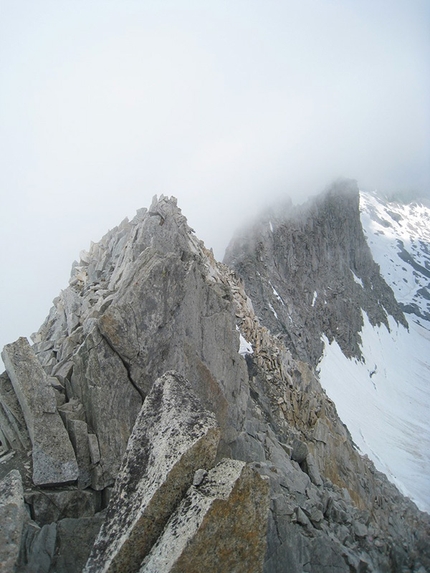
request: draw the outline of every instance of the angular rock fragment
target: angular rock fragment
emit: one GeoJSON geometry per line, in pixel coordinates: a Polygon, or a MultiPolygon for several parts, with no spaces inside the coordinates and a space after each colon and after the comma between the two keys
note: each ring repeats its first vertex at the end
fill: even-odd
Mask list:
{"type": "Polygon", "coordinates": [[[308,453],[305,462],[305,471],[309,476],[313,484],[320,487],[323,483],[316,461],[314,457],[311,453],[308,453]]]}
{"type": "Polygon", "coordinates": [[[5,450],[7,445],[11,448],[17,451],[28,451],[31,447],[28,433],[22,411],[10,380],[5,371],[0,377],[0,427],[8,443],[3,445],[5,450]]]}
{"type": "Polygon", "coordinates": [[[194,473],[198,468],[208,468],[214,463],[219,439],[219,430],[214,415],[203,408],[193,392],[189,383],[177,373],[168,372],[155,382],[142,407],[132,432],[107,512],[106,520],[95,543],[85,568],[85,573],[120,572],[137,572],[143,560],[160,534],[171,514],[192,482],[194,473]]]}
{"type": "Polygon", "coordinates": [[[40,528],[35,522],[31,521],[27,525],[23,538],[17,569],[20,573],[48,573],[51,569],[51,565],[54,559],[57,542],[57,523],[47,524],[40,528]]]}
{"type": "Polygon", "coordinates": [[[4,347],[2,357],[23,413],[33,447],[33,482],[37,485],[59,484],[76,480],[78,476],[78,468],[73,448],[66,430],[57,410],[55,393],[45,372],[36,357],[26,338],[21,337],[15,342],[4,347]]]}
{"type": "Polygon", "coordinates": [[[71,398],[69,401],[58,408],[59,413],[67,430],[69,431],[69,425],[70,421],[75,420],[85,421],[85,409],[83,404],[76,398],[71,398]]]}
{"type": "Polygon", "coordinates": [[[104,512],[100,512],[91,517],[67,518],[39,527],[35,522],[29,521],[24,530],[21,548],[16,568],[10,571],[14,573],[80,573],[88,557],[95,538],[99,531],[104,518],[104,512]]]}
{"type": "Polygon", "coordinates": [[[79,420],[70,420],[68,426],[70,438],[75,451],[77,461],[79,467],[78,486],[81,490],[91,485],[91,460],[89,444],[88,428],[86,422],[79,420]]]}
{"type": "Polygon", "coordinates": [[[88,434],[88,444],[90,456],[91,463],[93,464],[97,464],[100,460],[100,453],[97,436],[94,434],[88,434]]]}
{"type": "Polygon", "coordinates": [[[0,542],[0,570],[5,573],[11,572],[15,571],[15,565],[18,558],[23,530],[25,525],[29,520],[29,516],[25,508],[22,483],[20,473],[16,470],[12,470],[0,483],[0,527],[1,531],[0,542]]]}
{"type": "Polygon", "coordinates": [[[266,547],[266,535],[269,504],[269,482],[249,466],[238,460],[224,459],[214,469],[210,471],[199,486],[191,486],[177,510],[172,516],[163,533],[143,563],[140,573],[213,573],[221,571],[240,573],[257,573],[263,571],[263,563],[266,547]]]}

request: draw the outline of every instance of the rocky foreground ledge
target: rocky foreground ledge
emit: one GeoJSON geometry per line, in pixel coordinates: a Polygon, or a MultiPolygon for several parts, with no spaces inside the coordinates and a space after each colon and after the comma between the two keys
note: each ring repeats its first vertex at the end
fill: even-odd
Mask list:
{"type": "Polygon", "coordinates": [[[0,561],[3,571],[77,573],[82,571],[177,572],[201,571],[346,573],[367,571],[422,572],[430,569],[430,521],[356,450],[332,403],[321,388],[312,367],[291,354],[283,341],[261,325],[241,280],[227,267],[218,263],[190,229],[175,200],[162,197],[106,235],[74,264],[69,287],[62,291],[31,345],[23,339],[6,346],[3,355],[7,371],[0,376],[0,561]]]}

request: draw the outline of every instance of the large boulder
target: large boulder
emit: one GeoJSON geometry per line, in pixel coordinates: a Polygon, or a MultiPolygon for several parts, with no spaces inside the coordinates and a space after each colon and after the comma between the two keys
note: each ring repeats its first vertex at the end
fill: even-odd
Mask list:
{"type": "Polygon", "coordinates": [[[206,475],[197,472],[195,483],[190,488],[178,509],[171,517],[162,535],[143,563],[140,573],[206,573],[215,573],[221,571],[240,573],[258,573],[262,571],[266,547],[266,535],[269,504],[269,482],[249,466],[238,460],[224,459],[206,475]]]}
{"type": "Polygon", "coordinates": [[[84,570],[86,573],[119,572],[137,572],[143,560],[161,533],[173,510],[179,503],[192,481],[194,473],[198,468],[210,468],[215,460],[220,432],[214,415],[202,407],[185,378],[173,372],[168,372],[155,382],[142,407],[130,437],[122,466],[115,485],[107,515],[84,570]]]}
{"type": "Polygon", "coordinates": [[[130,434],[142,404],[142,397],[132,381],[122,360],[101,335],[95,326],[87,335],[84,341],[73,356],[74,367],[70,382],[67,386],[69,396],[74,397],[60,409],[69,418],[75,415],[71,412],[66,412],[68,406],[74,399],[83,405],[89,432],[97,437],[93,439],[93,446],[96,438],[99,454],[97,463],[90,464],[87,456],[92,453],[86,451],[83,428],[79,428],[74,424],[69,424],[72,440],[75,441],[77,456],[80,462],[80,471],[79,481],[84,488],[90,475],[92,487],[98,491],[113,484],[118,473],[130,434]]]}
{"type": "Polygon", "coordinates": [[[48,377],[34,353],[26,338],[21,337],[16,342],[6,345],[2,353],[2,357],[8,374],[21,407],[29,433],[33,448],[33,481],[35,485],[61,484],[75,481],[78,476],[78,467],[74,451],[67,432],[58,412],[54,389],[50,383],[48,377]]]}

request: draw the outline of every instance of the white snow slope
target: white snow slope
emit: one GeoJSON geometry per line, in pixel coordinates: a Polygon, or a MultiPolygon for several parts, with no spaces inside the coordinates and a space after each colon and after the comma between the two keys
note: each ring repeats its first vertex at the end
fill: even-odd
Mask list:
{"type": "Polygon", "coordinates": [[[324,354],[319,366],[321,384],[335,403],[340,417],[348,427],[357,446],[372,459],[377,467],[423,510],[430,512],[430,211],[428,207],[414,203],[407,205],[386,202],[374,195],[360,193],[360,206],[362,224],[375,261],[380,265],[381,273],[393,290],[397,300],[405,306],[409,331],[390,318],[390,332],[385,326],[373,328],[364,313],[364,327],[361,334],[364,362],[346,359],[336,342],[330,345],[326,338],[324,354]]]}

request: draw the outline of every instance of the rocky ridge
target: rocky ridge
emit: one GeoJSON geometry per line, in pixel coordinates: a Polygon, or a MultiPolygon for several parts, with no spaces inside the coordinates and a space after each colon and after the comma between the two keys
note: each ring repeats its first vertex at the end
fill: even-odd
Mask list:
{"type": "Polygon", "coordinates": [[[322,334],[331,342],[335,339],[346,356],[360,358],[360,334],[363,324],[362,311],[366,312],[372,325],[388,325],[387,316],[392,315],[397,322],[407,327],[407,323],[391,289],[382,277],[369,249],[360,221],[359,192],[356,182],[352,180],[339,180],[319,196],[300,206],[283,205],[270,209],[250,226],[239,231],[228,247],[224,261],[242,277],[260,320],[272,333],[280,335],[294,356],[316,366],[323,352],[322,334]]]}
{"type": "MultiPolygon", "coordinates": [[[[172,523],[184,523],[183,503],[194,508],[200,484],[211,484],[215,464],[233,464],[224,458],[246,463],[228,471],[231,494],[207,490],[209,498],[224,496],[219,510],[208,510],[208,518],[219,527],[212,543],[226,546],[237,481],[249,491],[245,505],[257,517],[250,532],[263,558],[254,560],[255,571],[281,572],[288,562],[291,571],[422,571],[430,565],[428,516],[418,511],[369,461],[359,456],[331,401],[322,390],[311,366],[298,359],[300,344],[288,346],[256,317],[246,284],[230,268],[215,261],[211,252],[196,238],[173,199],[162,197],[109,233],[74,265],[69,287],[60,294],[31,348],[54,392],[57,409],[74,451],[79,473],[73,481],[36,485],[32,479],[36,454],[23,411],[14,389],[12,369],[1,376],[0,423],[5,445],[0,460],[0,477],[7,481],[15,468],[19,469],[25,492],[18,495],[20,508],[27,508],[31,514],[18,526],[15,545],[20,545],[16,571],[81,571],[92,551],[86,570],[90,571],[96,555],[108,555],[103,548],[103,521],[119,519],[123,510],[142,512],[144,504],[138,495],[132,505],[120,484],[143,479],[146,469],[155,468],[157,453],[130,465],[131,452],[154,432],[160,435],[169,429],[169,413],[154,398],[157,389],[168,383],[164,373],[175,370],[189,399],[197,401],[219,427],[219,441],[215,456],[206,462],[191,454],[193,472],[179,470],[174,482],[183,483],[183,489],[166,513],[146,560],[126,567],[131,571],[151,571],[163,554],[163,543],[172,541],[172,523]],[[144,429],[140,412],[152,403],[153,422],[144,429]],[[270,507],[265,511],[262,482],[269,484],[270,507]]],[[[401,319],[402,315],[371,267],[373,290],[381,291],[384,303],[374,299],[367,303],[376,320],[383,321],[387,309],[401,319]]],[[[180,553],[181,558],[164,570],[189,571],[190,558],[196,571],[203,568],[203,552],[180,553]]],[[[214,553],[203,569],[222,570],[226,552],[214,553]]],[[[336,333],[332,331],[354,353],[357,342],[348,334],[336,333]]],[[[367,265],[367,253],[356,261],[357,278],[367,279],[361,265],[367,265]]],[[[205,539],[204,526],[195,525],[195,548],[205,539]]],[[[137,538],[129,534],[125,542],[140,544],[146,530],[138,528],[137,538]]],[[[6,564],[6,557],[7,540],[0,540],[0,559],[6,564]]],[[[191,415],[180,426],[196,427],[191,415]]],[[[24,343],[17,341],[5,353],[20,349],[24,343]]],[[[179,547],[189,530],[185,526],[183,535],[176,538],[179,547]]],[[[315,344],[308,360],[310,364],[317,351],[315,344]]],[[[236,570],[230,561],[227,570],[236,570]]]]}

